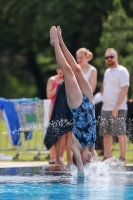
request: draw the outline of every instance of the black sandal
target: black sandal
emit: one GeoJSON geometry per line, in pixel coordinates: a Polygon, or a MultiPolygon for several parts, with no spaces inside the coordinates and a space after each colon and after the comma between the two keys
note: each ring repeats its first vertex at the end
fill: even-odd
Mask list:
{"type": "Polygon", "coordinates": [[[53,160],[52,160],[48,162],[50,163],[48,164],[55,164],[57,162],[53,160]]]}

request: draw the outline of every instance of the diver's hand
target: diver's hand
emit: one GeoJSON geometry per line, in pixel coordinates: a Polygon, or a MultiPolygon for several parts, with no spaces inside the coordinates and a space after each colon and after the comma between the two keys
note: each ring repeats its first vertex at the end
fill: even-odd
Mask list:
{"type": "Polygon", "coordinates": [[[84,178],[85,176],[83,169],[82,171],[78,170],[77,175],[78,178],[84,178]]]}

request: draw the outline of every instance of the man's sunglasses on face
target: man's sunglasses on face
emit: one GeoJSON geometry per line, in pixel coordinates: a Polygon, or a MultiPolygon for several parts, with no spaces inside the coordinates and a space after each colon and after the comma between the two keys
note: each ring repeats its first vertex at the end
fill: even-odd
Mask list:
{"type": "Polygon", "coordinates": [[[105,59],[108,60],[109,58],[112,59],[116,56],[106,56],[105,59]]]}

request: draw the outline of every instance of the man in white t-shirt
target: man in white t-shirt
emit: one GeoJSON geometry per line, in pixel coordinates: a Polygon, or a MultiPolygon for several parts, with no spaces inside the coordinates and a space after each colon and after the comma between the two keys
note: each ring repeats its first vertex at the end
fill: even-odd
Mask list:
{"type": "Polygon", "coordinates": [[[111,157],[111,150],[113,141],[113,137],[117,136],[118,138],[120,150],[120,155],[119,160],[124,162],[125,163],[126,162],[125,158],[126,148],[126,127],[127,105],[127,96],[129,84],[129,74],[128,70],[124,67],[118,64],[118,55],[116,50],[112,48],[110,48],[106,50],[105,55],[105,61],[108,68],[105,72],[104,74],[103,87],[104,88],[103,93],[103,103],[101,115],[100,130],[100,135],[103,136],[104,150],[104,158],[101,160],[103,161],[111,157]]]}

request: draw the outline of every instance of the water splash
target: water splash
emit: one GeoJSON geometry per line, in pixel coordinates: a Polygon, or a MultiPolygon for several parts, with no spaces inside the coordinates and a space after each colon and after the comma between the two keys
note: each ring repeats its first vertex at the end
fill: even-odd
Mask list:
{"type": "MultiPolygon", "coordinates": [[[[15,129],[14,127],[14,131],[11,133],[14,134],[19,133],[27,131],[44,131],[46,130],[48,126],[56,131],[56,129],[59,130],[59,127],[70,126],[74,123],[73,122],[71,119],[71,121],[66,119],[56,117],[56,119],[55,120],[51,120],[51,122],[49,122],[47,126],[45,123],[46,122],[38,122],[24,123],[19,129],[15,129]]],[[[105,118],[101,118],[100,115],[96,121],[96,125],[99,126],[99,125],[103,127],[103,132],[105,132],[104,127],[105,127],[110,123],[120,124],[119,129],[121,130],[124,126],[125,128],[125,132],[127,132],[127,134],[131,139],[133,138],[133,134],[131,133],[133,130],[133,119],[128,119],[125,124],[125,122],[124,118],[118,118],[114,119],[112,116],[109,120],[105,118]]],[[[9,131],[4,131],[4,132],[0,133],[4,135],[9,133],[7,132],[9,131]]],[[[115,131],[116,133],[116,130],[115,131]]],[[[116,134],[117,136],[117,133],[116,134]]]]}
{"type": "MultiPolygon", "coordinates": [[[[121,162],[117,159],[115,157],[111,157],[113,158],[107,159],[107,160],[103,162],[99,161],[94,161],[88,164],[84,165],[85,178],[103,177],[109,178],[112,174],[118,174],[116,173],[121,174],[119,173],[123,174],[127,171],[126,170],[123,162],[121,162]]],[[[78,170],[76,166],[74,165],[72,165],[70,169],[70,172],[73,177],[77,177],[77,174],[78,170]]]]}

